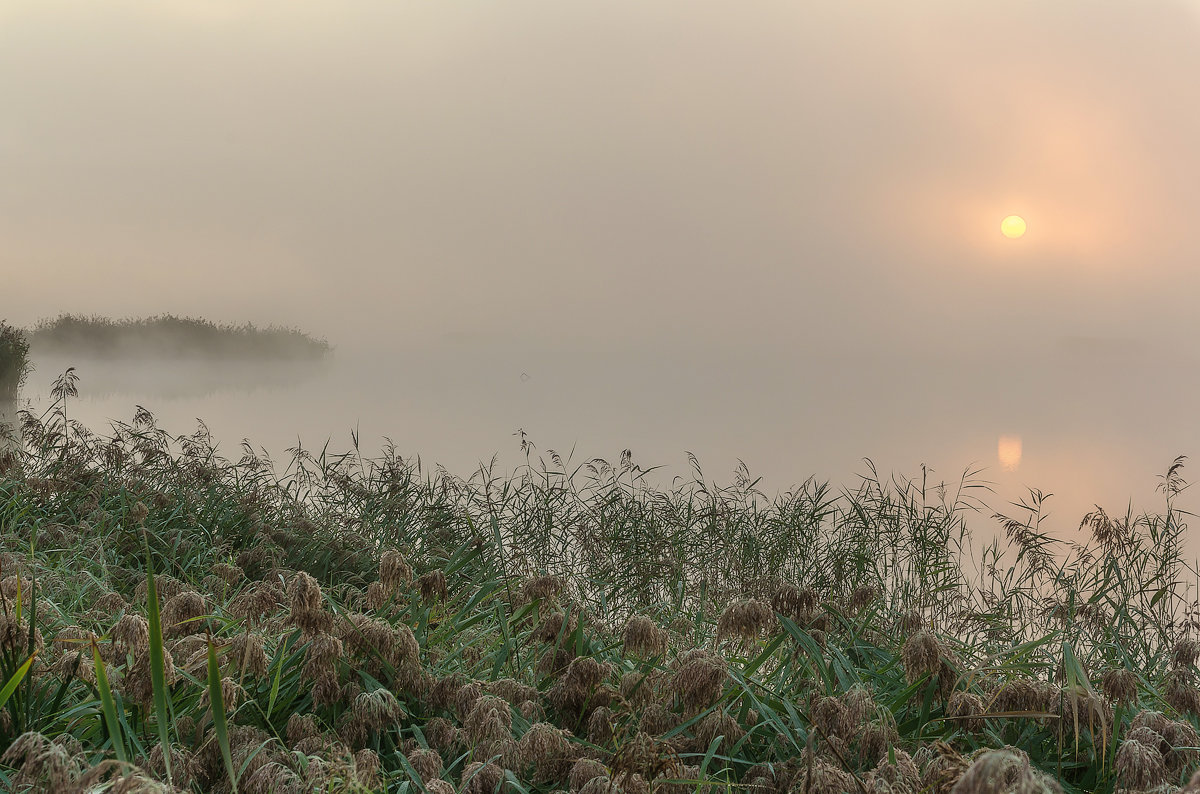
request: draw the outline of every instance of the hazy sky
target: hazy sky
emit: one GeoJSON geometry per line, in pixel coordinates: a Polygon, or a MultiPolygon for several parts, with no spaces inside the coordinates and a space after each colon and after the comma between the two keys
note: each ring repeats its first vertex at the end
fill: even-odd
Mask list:
{"type": "Polygon", "coordinates": [[[61,311],[131,315],[171,312],[301,325],[345,347],[367,340],[427,350],[468,346],[672,350],[745,345],[761,349],[1005,345],[1008,336],[1049,341],[1061,336],[1158,338],[1165,333],[1194,333],[1200,162],[1200,2],[1113,1],[913,2],[641,0],[457,2],[227,0],[0,1],[0,263],[6,275],[1,315],[22,324],[61,311]],[[1015,243],[1000,238],[997,224],[1009,212],[1026,216],[1030,234],[1015,243]]]}

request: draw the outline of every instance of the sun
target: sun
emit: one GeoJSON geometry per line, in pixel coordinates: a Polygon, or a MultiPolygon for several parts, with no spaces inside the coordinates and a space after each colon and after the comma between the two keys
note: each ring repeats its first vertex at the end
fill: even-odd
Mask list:
{"type": "Polygon", "coordinates": [[[1001,231],[1004,236],[1011,239],[1016,239],[1021,237],[1025,234],[1027,227],[1025,220],[1021,216],[1015,215],[1010,215],[1003,219],[1000,226],[1001,231]]]}

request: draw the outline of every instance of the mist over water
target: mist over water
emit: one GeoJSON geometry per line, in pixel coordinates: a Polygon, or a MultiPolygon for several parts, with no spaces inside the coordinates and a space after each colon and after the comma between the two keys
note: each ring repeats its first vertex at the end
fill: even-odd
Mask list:
{"type": "MultiPolygon", "coordinates": [[[[572,469],[597,456],[616,464],[627,447],[640,467],[661,466],[645,479],[663,486],[694,474],[685,452],[697,455],[707,483],[730,484],[741,461],[768,499],[811,477],[850,487],[872,459],[881,477],[898,476],[956,488],[965,473],[994,489],[971,492],[990,509],[1004,511],[1034,487],[1050,494],[1048,529],[1068,535],[1095,504],[1120,515],[1131,501],[1136,512],[1160,508],[1157,481],[1175,456],[1200,449],[1192,415],[1200,368],[1164,351],[1096,340],[1065,340],[1043,352],[986,357],[939,354],[775,357],[766,355],[653,357],[633,354],[560,354],[482,351],[428,352],[338,351],[326,361],[294,363],[104,360],[39,356],[27,392],[35,411],[48,407],[49,383],[69,365],[80,375],[80,397],[71,404],[71,415],[101,432],[113,421],[131,421],[135,404],[151,409],[162,427],[175,435],[191,433],[203,419],[226,457],[240,458],[242,438],[267,451],[282,471],[297,443],[312,451],[347,452],[357,431],[363,455],[376,455],[389,438],[405,458],[419,458],[426,472],[440,464],[457,476],[469,477],[496,454],[500,476],[526,463],[515,434],[521,428],[535,447],[530,459],[535,467],[555,449],[572,469]]],[[[996,529],[987,510],[969,523],[986,539],[996,529]]],[[[1189,510],[1194,501],[1186,491],[1178,503],[1189,510]]]]}
{"type": "Polygon", "coordinates": [[[18,2],[0,9],[0,229],[6,320],[23,326],[63,312],[121,317],[175,313],[223,322],[289,325],[328,339],[337,350],[327,363],[274,365],[180,360],[96,361],[39,356],[25,395],[44,410],[52,378],[71,365],[83,379],[73,414],[97,430],[145,405],[175,434],[203,419],[230,458],[245,437],[284,462],[288,446],[345,450],[356,427],[367,455],[389,437],[403,454],[466,476],[498,452],[502,471],[525,462],[513,433],[522,428],[539,451],[617,461],[625,448],[662,483],[691,473],[684,450],[697,454],[709,481],[728,482],[740,458],[768,496],[812,476],[851,486],[869,456],[881,472],[956,482],[968,467],[995,483],[994,509],[1034,487],[1052,493],[1053,526],[1069,532],[1092,505],[1156,509],[1155,479],[1178,454],[1200,454],[1195,298],[1200,288],[1194,228],[1200,209],[1200,8],[1184,0],[983,4],[954,2],[758,3],[752,10],[720,1],[507,2],[489,8],[397,2],[176,2],[18,2]],[[998,222],[1013,213],[1029,221],[1022,240],[1003,239],[998,222]]]}

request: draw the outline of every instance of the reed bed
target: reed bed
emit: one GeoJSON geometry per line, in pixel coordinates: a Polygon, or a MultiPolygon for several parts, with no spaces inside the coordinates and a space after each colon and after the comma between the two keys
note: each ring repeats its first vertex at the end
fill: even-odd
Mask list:
{"type": "Polygon", "coordinates": [[[29,355],[29,344],[24,334],[18,329],[0,319],[0,403],[15,404],[19,390],[23,386],[31,367],[29,355]]]}
{"type": "Polygon", "coordinates": [[[585,794],[708,792],[1200,792],[1197,573],[1181,558],[1183,459],[1162,476],[1163,509],[1138,516],[1092,512],[1069,540],[1046,532],[1041,493],[997,516],[984,507],[987,489],[972,472],[950,486],[868,476],[840,491],[814,479],[769,500],[743,466],[726,487],[709,482],[696,462],[691,480],[657,489],[630,456],[575,465],[521,438],[526,463],[511,477],[496,476],[494,462],[465,479],[407,460],[389,446],[373,457],[294,448],[281,464],[245,443],[236,459],[224,457],[202,423],[190,435],[170,435],[144,409],[98,436],[68,417],[78,384],[70,371],[55,383],[53,407],[41,416],[22,413],[22,443],[0,460],[0,786],[10,791],[464,792],[567,792],[585,794]],[[997,527],[1003,537],[976,548],[967,520],[997,527]]]}

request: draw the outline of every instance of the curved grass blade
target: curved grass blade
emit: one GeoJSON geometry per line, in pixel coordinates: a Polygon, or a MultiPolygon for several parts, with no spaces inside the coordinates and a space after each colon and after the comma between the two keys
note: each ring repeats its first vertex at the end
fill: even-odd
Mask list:
{"type": "Polygon", "coordinates": [[[158,596],[148,542],[143,535],[147,558],[147,591],[149,634],[149,653],[154,703],[158,727],[159,740],[162,746],[166,777],[169,783],[173,783],[170,749],[171,745],[168,701],[169,693],[166,685],[163,640],[158,596]]]}
{"type": "Polygon", "coordinates": [[[221,680],[214,645],[210,636],[207,646],[208,672],[207,679],[209,699],[214,723],[214,729],[221,751],[224,763],[231,782],[232,791],[237,794],[237,776],[230,749],[228,730],[221,688],[221,680]]]}
{"type": "Polygon", "coordinates": [[[126,764],[128,760],[123,736],[112,693],[108,680],[104,661],[100,654],[98,645],[93,638],[92,643],[93,658],[96,678],[96,685],[100,695],[103,713],[109,732],[115,753],[119,761],[126,764]]]}
{"type": "Polygon", "coordinates": [[[0,710],[4,707],[28,672],[37,655],[35,652],[15,671],[8,681],[0,691],[0,710]]]}

